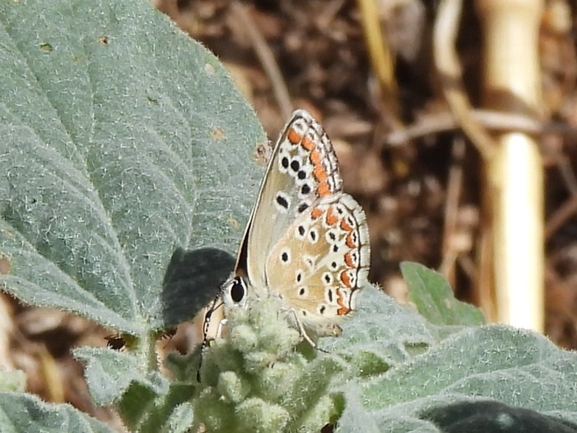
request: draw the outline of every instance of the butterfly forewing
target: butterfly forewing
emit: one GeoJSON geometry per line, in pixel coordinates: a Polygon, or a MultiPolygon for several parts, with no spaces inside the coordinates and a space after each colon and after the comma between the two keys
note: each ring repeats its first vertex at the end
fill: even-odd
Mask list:
{"type": "Polygon", "coordinates": [[[246,274],[253,289],[262,297],[267,293],[267,284],[264,265],[271,251],[297,217],[311,207],[314,202],[320,198],[330,196],[341,191],[342,182],[338,169],[338,163],[331,144],[322,127],[305,110],[297,110],[287,123],[274,149],[243,243],[237,266],[237,274],[241,275],[246,274]]]}

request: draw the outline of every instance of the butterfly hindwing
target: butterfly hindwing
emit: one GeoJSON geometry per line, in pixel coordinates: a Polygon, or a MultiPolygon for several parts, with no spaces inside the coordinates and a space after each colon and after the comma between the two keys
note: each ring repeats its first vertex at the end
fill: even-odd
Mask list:
{"type": "Polygon", "coordinates": [[[343,193],[337,193],[317,200],[304,212],[298,216],[272,250],[266,265],[266,277],[271,292],[281,296],[284,308],[293,310],[297,318],[307,330],[318,336],[335,334],[336,325],[348,314],[355,309],[355,302],[359,289],[366,283],[369,264],[369,244],[367,224],[363,210],[353,198],[343,193]]]}

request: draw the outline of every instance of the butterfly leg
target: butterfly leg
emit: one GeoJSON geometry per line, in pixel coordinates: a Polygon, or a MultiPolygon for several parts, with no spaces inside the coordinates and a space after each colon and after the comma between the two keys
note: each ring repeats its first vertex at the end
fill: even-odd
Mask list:
{"type": "Polygon", "coordinates": [[[291,309],[291,312],[294,316],[295,321],[297,325],[300,335],[309,343],[312,348],[320,351],[324,353],[328,353],[327,351],[319,347],[317,343],[309,336],[304,327],[299,319],[295,309],[291,309]]]}

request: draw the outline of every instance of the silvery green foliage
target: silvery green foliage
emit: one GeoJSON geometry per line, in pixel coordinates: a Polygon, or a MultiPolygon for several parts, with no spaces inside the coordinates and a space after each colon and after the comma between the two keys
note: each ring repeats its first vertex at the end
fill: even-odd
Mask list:
{"type": "Polygon", "coordinates": [[[291,313],[278,313],[281,306],[280,298],[257,300],[247,309],[236,307],[228,311],[227,325],[230,330],[226,338],[217,340],[206,352],[201,369],[201,383],[198,396],[194,401],[197,427],[203,424],[210,432],[283,431],[318,431],[338,412],[337,403],[330,392],[331,382],[344,370],[348,369],[348,365],[336,356],[317,356],[308,349],[310,359],[306,355],[307,350],[299,350],[301,338],[299,332],[288,325],[286,315],[291,313]]]}
{"type": "MultiPolygon", "coordinates": [[[[260,170],[251,168],[255,146],[267,140],[255,116],[219,61],[147,2],[122,2],[103,0],[23,0],[0,3],[1,38],[0,61],[0,233],[0,257],[9,264],[10,273],[0,276],[0,287],[26,303],[69,310],[132,338],[134,351],[120,354],[101,349],[81,349],[76,355],[86,363],[89,385],[99,403],[115,401],[129,426],[152,431],[166,421],[170,429],[182,429],[182,420],[192,419],[189,387],[170,383],[158,373],[153,340],[165,329],[193,316],[219,288],[216,281],[231,270],[227,261],[218,256],[219,270],[207,246],[234,252],[260,179],[260,170]],[[177,272],[168,276],[166,267],[176,259],[186,259],[190,250],[205,251],[197,261],[211,263],[201,274],[177,272]]],[[[38,406],[33,398],[13,396],[0,400],[8,417],[27,412],[15,410],[21,403],[48,425],[60,406],[38,406]]],[[[73,408],[62,406],[63,418],[73,408]]]]}
{"type": "Polygon", "coordinates": [[[234,252],[250,209],[261,174],[247,164],[252,164],[254,148],[266,140],[260,124],[219,61],[208,51],[177,29],[170,20],[145,2],[66,0],[50,1],[24,0],[0,3],[1,38],[0,169],[0,256],[10,261],[11,273],[0,276],[0,286],[20,299],[34,305],[63,308],[124,333],[142,337],[191,317],[207,302],[197,292],[217,289],[206,285],[181,287],[177,294],[167,294],[162,282],[171,257],[176,249],[193,250],[207,245],[234,252]],[[175,296],[189,307],[188,318],[166,307],[175,296]]]}
{"type": "MultiPolygon", "coordinates": [[[[504,416],[521,416],[518,425],[552,425],[552,431],[576,421],[577,415],[573,402],[577,395],[577,361],[575,353],[560,350],[545,338],[535,333],[501,325],[482,326],[483,316],[472,307],[455,300],[445,278],[417,264],[405,263],[402,268],[416,305],[426,305],[425,313],[429,320],[410,307],[402,307],[372,287],[365,288],[361,299],[362,307],[352,319],[344,324],[343,336],[321,339],[320,344],[325,351],[312,351],[305,343],[297,344],[297,334],[286,323],[272,299],[256,302],[248,310],[234,309],[229,318],[230,335],[207,350],[202,370],[203,379],[198,396],[193,399],[197,422],[203,423],[211,431],[317,431],[326,424],[334,424],[338,432],[423,431],[440,432],[444,426],[442,413],[453,413],[450,426],[456,423],[455,407],[465,407],[474,413],[475,407],[497,407],[504,416]]],[[[174,371],[186,376],[184,364],[176,362],[174,371]]]]}

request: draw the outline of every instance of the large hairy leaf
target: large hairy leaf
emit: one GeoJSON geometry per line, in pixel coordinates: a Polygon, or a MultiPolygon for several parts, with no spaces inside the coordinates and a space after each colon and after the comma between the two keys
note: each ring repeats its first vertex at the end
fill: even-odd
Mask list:
{"type": "Polygon", "coordinates": [[[255,147],[266,139],[255,117],[216,58],[184,34],[147,2],[57,0],[49,2],[25,0],[0,3],[0,70],[0,138],[0,256],[9,261],[11,272],[0,276],[2,287],[28,303],[67,309],[118,330],[137,335],[169,326],[192,316],[208,298],[192,292],[207,291],[214,295],[220,281],[230,272],[231,260],[215,262],[200,282],[163,286],[164,274],[173,253],[209,246],[235,252],[261,175],[251,162],[255,147]],[[162,304],[164,299],[182,300],[189,313],[162,304]],[[216,277],[204,278],[211,271],[216,277]],[[162,293],[172,288],[176,293],[162,293]]]}
{"type": "Polygon", "coordinates": [[[10,393],[0,393],[0,432],[32,432],[55,433],[71,432],[80,433],[115,433],[112,429],[100,422],[75,409],[69,405],[59,404],[61,405],[48,404],[31,395],[10,393]]]}

